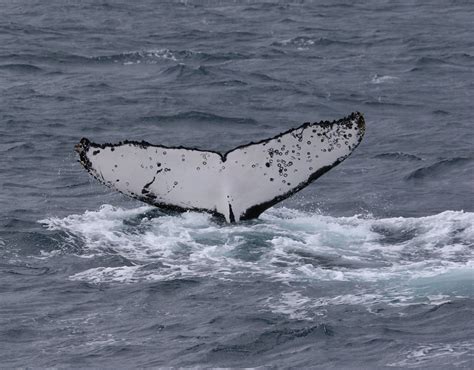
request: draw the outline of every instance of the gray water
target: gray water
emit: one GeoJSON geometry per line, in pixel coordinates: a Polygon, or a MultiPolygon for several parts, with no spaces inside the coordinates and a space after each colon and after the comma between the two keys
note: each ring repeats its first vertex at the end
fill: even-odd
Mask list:
{"type": "Polygon", "coordinates": [[[179,1],[3,1],[0,13],[0,359],[1,367],[148,367],[152,366],[370,368],[473,368],[473,326],[474,164],[472,119],[474,57],[473,6],[470,1],[333,1],[179,1]],[[72,147],[84,136],[96,142],[117,142],[125,139],[226,151],[237,145],[269,137],[307,121],[334,120],[354,111],[363,111],[368,128],[363,142],[350,158],[298,194],[264,213],[258,220],[225,226],[204,213],[167,214],[113,192],[94,181],[80,166],[72,147]]]}

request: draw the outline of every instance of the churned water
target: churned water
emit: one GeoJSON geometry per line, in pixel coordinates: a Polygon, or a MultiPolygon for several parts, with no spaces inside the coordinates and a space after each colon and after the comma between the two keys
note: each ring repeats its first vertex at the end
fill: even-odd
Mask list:
{"type": "Polygon", "coordinates": [[[392,1],[181,1],[14,1],[2,3],[0,15],[0,359],[1,367],[195,367],[438,368],[473,368],[474,137],[471,107],[474,97],[474,5],[469,1],[396,2],[392,1]],[[201,213],[167,214],[112,192],[91,179],[78,163],[73,147],[84,136],[96,142],[117,142],[125,139],[226,151],[237,145],[266,138],[305,122],[337,119],[354,111],[364,112],[368,129],[361,145],[350,158],[295,196],[264,213],[259,219],[230,226],[201,213]]]}

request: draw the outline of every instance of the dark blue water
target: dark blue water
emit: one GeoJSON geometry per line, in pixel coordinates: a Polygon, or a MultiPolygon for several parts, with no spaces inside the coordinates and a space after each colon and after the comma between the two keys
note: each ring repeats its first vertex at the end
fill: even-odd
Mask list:
{"type": "Polygon", "coordinates": [[[146,367],[150,366],[372,368],[390,367],[473,368],[473,322],[474,168],[472,103],[474,99],[474,7],[470,1],[343,1],[247,2],[221,1],[141,2],[84,0],[80,1],[3,1],[0,12],[0,359],[1,367],[146,367]],[[354,111],[364,112],[367,124],[365,140],[349,159],[297,195],[263,214],[259,220],[229,226],[220,224],[205,214],[169,215],[108,190],[92,180],[77,162],[73,147],[83,135],[96,142],[117,142],[125,139],[226,151],[237,145],[265,138],[305,122],[337,119],[354,111]]]}

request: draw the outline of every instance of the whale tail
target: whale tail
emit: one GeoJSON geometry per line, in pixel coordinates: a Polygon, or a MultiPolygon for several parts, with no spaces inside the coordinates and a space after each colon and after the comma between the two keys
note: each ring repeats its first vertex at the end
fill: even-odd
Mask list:
{"type": "Polygon", "coordinates": [[[182,211],[188,210],[205,211],[224,217],[227,222],[235,222],[258,217],[265,210],[302,189],[348,157],[360,143],[365,131],[363,114],[356,112],[345,118],[331,122],[306,123],[269,139],[237,147],[223,154],[211,151],[205,151],[193,148],[171,147],[150,144],[146,142],[125,141],[117,144],[95,144],[84,138],[74,147],[79,154],[79,161],[91,175],[105,185],[131,197],[161,208],[182,211]]]}

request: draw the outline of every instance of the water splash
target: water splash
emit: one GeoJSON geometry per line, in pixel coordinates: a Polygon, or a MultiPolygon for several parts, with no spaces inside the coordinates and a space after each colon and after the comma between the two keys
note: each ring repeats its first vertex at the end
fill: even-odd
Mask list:
{"type": "Polygon", "coordinates": [[[409,280],[436,276],[452,271],[470,268],[474,241],[474,213],[447,211],[436,215],[417,218],[392,218],[378,219],[360,216],[336,217],[307,213],[285,208],[272,209],[264,214],[261,219],[234,225],[221,225],[206,214],[189,212],[178,216],[156,215],[150,207],[126,209],[105,205],[98,210],[61,218],[54,217],[39,221],[50,230],[59,230],[82,242],[82,256],[117,254],[129,262],[126,266],[113,267],[103,266],[75,274],[70,278],[95,282],[128,282],[209,276],[225,279],[251,279],[256,275],[274,281],[289,283],[309,281],[350,281],[377,282],[393,280],[409,280]]]}

